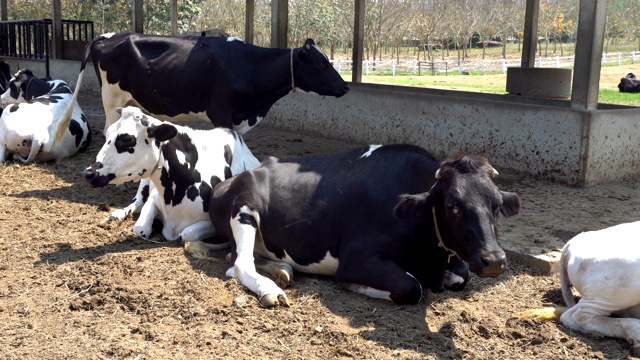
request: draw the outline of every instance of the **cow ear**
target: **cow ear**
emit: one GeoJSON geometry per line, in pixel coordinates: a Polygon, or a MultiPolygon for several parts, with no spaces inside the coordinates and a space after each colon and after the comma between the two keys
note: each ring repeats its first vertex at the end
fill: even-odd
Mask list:
{"type": "Polygon", "coordinates": [[[430,209],[433,205],[435,196],[429,192],[411,195],[400,195],[398,203],[393,210],[394,214],[398,219],[409,220],[423,219],[427,216],[430,209]]]}
{"type": "Polygon", "coordinates": [[[177,135],[177,130],[174,125],[166,124],[162,124],[157,126],[151,126],[147,129],[147,133],[150,138],[154,138],[159,141],[165,141],[171,139],[177,135]]]}
{"type": "Polygon", "coordinates": [[[510,192],[500,191],[501,195],[502,195],[503,203],[501,207],[501,213],[506,217],[510,217],[518,214],[520,210],[521,202],[519,196],[515,193],[510,192]]]}

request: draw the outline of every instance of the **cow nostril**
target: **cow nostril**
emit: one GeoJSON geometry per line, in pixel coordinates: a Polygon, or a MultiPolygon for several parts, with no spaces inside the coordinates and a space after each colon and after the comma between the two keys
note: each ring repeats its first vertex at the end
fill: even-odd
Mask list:
{"type": "Polygon", "coordinates": [[[90,169],[83,171],[81,174],[82,177],[88,180],[89,180],[93,179],[96,175],[96,172],[93,170],[88,170],[90,169]]]}

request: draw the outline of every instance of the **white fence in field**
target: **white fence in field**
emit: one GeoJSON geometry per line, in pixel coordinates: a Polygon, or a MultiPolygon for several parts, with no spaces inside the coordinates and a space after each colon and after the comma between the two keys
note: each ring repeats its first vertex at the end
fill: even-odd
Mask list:
{"type": "MultiPolygon", "coordinates": [[[[492,73],[501,73],[506,74],[508,67],[520,67],[521,59],[475,60],[468,59],[457,61],[421,61],[415,60],[403,61],[389,60],[385,61],[375,60],[363,60],[363,75],[438,75],[453,72],[460,74],[469,72],[492,73]]],[[[574,64],[574,56],[537,57],[535,61],[535,67],[556,68],[572,68],[574,64]]],[[[640,52],[634,52],[627,53],[604,53],[602,57],[602,65],[620,65],[624,63],[634,63],[640,60],[640,52]]],[[[339,73],[352,71],[352,60],[338,60],[330,60],[339,73]]]]}

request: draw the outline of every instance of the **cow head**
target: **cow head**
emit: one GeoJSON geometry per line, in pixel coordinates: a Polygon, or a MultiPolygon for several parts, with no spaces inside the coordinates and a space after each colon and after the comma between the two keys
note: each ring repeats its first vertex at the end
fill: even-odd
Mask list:
{"type": "Polygon", "coordinates": [[[313,92],[322,95],[327,95],[340,97],[347,93],[349,87],[339,74],[333,67],[326,56],[321,52],[312,39],[307,39],[303,47],[299,48],[292,52],[291,64],[293,73],[292,86],[299,88],[307,92],[313,92]]]}
{"type": "Polygon", "coordinates": [[[506,267],[506,255],[497,242],[497,218],[501,212],[506,218],[518,214],[520,207],[520,200],[517,194],[499,190],[492,179],[498,174],[485,157],[479,156],[464,155],[444,162],[436,173],[437,181],[427,193],[402,196],[394,211],[397,217],[403,219],[420,219],[433,224],[435,235],[444,248],[456,254],[463,260],[467,262],[471,271],[483,277],[496,276],[502,273],[506,267]]]}
{"type": "Polygon", "coordinates": [[[177,130],[174,126],[144,114],[139,108],[130,106],[125,108],[117,108],[116,111],[122,116],[107,129],[106,141],[96,157],[96,162],[81,173],[87,183],[93,187],[100,187],[110,184],[120,184],[130,181],[138,181],[143,178],[147,178],[160,166],[161,154],[161,142],[168,140],[177,135],[177,130]]]}

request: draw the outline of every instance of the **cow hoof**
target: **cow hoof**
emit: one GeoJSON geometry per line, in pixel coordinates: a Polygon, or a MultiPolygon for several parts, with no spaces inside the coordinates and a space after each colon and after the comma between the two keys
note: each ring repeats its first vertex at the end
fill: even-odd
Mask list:
{"type": "Polygon", "coordinates": [[[274,282],[281,288],[286,288],[290,284],[292,276],[289,272],[282,268],[280,268],[275,271],[272,274],[274,282]]]}
{"type": "Polygon", "coordinates": [[[261,306],[266,307],[274,307],[279,305],[287,307],[288,307],[292,306],[285,294],[266,294],[261,297],[259,301],[261,306]]]}
{"type": "Polygon", "coordinates": [[[193,242],[186,242],[184,245],[184,250],[196,259],[209,259],[210,257],[209,252],[206,246],[199,241],[193,242]]]}

